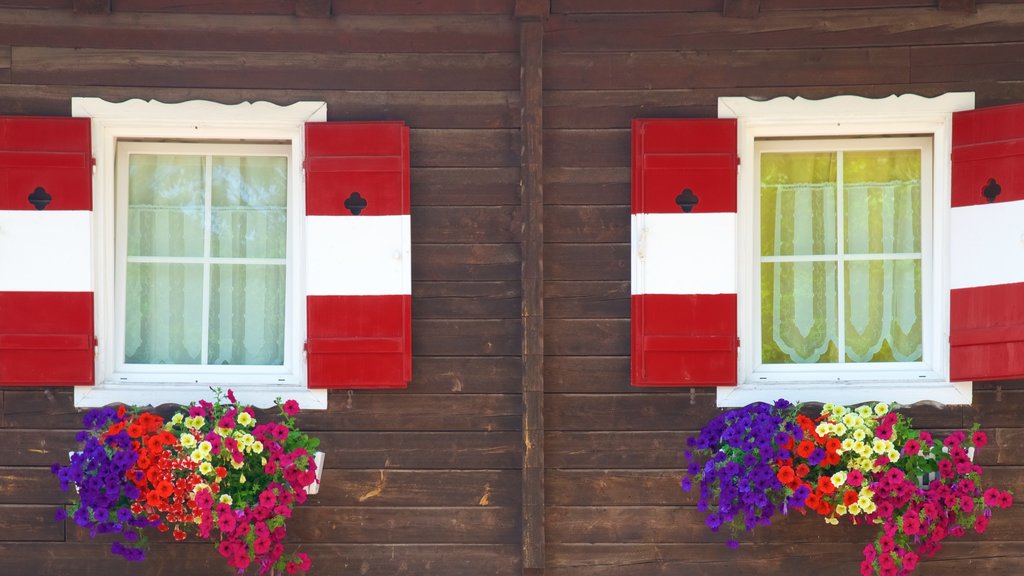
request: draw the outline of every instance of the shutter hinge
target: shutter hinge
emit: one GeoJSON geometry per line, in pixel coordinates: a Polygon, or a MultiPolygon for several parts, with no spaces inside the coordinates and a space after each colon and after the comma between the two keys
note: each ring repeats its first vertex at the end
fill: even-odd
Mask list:
{"type": "Polygon", "coordinates": [[[91,172],[94,176],[97,172],[97,163],[95,157],[90,157],[90,160],[91,172]]]}

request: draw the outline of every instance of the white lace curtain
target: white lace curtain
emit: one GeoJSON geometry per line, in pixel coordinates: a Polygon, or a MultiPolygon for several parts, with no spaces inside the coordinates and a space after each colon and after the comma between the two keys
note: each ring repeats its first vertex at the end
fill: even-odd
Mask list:
{"type": "Polygon", "coordinates": [[[283,363],[285,322],[287,194],[286,158],[262,157],[131,154],[129,162],[127,225],[127,255],[125,267],[125,363],[135,364],[279,365],[283,363]]]}
{"type": "Polygon", "coordinates": [[[922,359],[921,268],[921,215],[920,152],[916,150],[803,153],[763,153],[761,160],[761,260],[762,362],[769,363],[910,362],[922,359]]]}

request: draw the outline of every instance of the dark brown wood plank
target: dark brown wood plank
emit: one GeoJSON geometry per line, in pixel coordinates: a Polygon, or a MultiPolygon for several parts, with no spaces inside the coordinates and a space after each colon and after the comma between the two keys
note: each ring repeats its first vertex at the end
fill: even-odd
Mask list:
{"type": "Polygon", "coordinates": [[[412,310],[413,317],[419,319],[461,318],[498,319],[520,318],[520,309],[522,290],[518,283],[504,282],[429,282],[416,284],[413,289],[414,303],[412,310]]]}
{"type": "MultiPolygon", "coordinates": [[[[447,576],[515,576],[519,574],[518,545],[478,544],[382,544],[303,544],[300,550],[312,556],[313,572],[344,576],[376,576],[400,574],[443,574],[447,576]]],[[[69,543],[56,546],[51,543],[0,543],[0,556],[3,560],[4,576],[64,576],[103,575],[166,576],[169,568],[181,573],[200,574],[231,574],[216,548],[207,542],[155,543],[147,553],[147,561],[130,565],[120,557],[109,554],[109,539],[96,542],[69,543]]],[[[291,553],[295,547],[285,549],[291,553]]]]}
{"type": "Polygon", "coordinates": [[[67,500],[68,495],[59,490],[59,483],[48,467],[6,466],[1,466],[0,471],[0,504],[60,504],[67,500]]]}
{"type": "MultiPolygon", "coordinates": [[[[73,430],[43,430],[4,430],[2,434],[3,440],[0,444],[0,462],[5,466],[43,466],[48,467],[55,462],[68,463],[68,452],[76,447],[73,430]]],[[[78,418],[77,423],[82,423],[78,418]]]]}
{"type": "Polygon", "coordinates": [[[492,14],[507,15],[512,13],[516,0],[447,0],[443,2],[425,2],[421,0],[393,0],[383,3],[378,0],[333,0],[335,14],[447,14],[451,13],[478,14],[492,14]]]}
{"type": "Polygon", "coordinates": [[[73,0],[73,11],[76,13],[92,14],[99,13],[109,13],[111,10],[111,0],[73,0]]]}
{"type": "Polygon", "coordinates": [[[600,280],[630,280],[630,246],[626,244],[547,244],[545,247],[546,279],[561,281],[600,280]]]}
{"type": "Polygon", "coordinates": [[[518,280],[520,273],[520,244],[491,244],[461,245],[429,244],[429,245],[412,245],[412,276],[414,284],[418,281],[444,281],[456,278],[468,281],[511,280],[518,280]]]}
{"type": "MultiPolygon", "coordinates": [[[[522,368],[520,358],[511,356],[503,357],[467,356],[465,357],[418,357],[413,364],[413,378],[410,390],[429,393],[449,392],[454,393],[516,393],[520,392],[521,372],[522,368]]],[[[397,395],[406,391],[396,391],[397,395]]]]}
{"type": "Polygon", "coordinates": [[[740,18],[756,18],[760,10],[760,4],[761,0],[724,0],[723,9],[723,15],[727,17],[740,18]]]}
{"type": "Polygon", "coordinates": [[[59,542],[64,540],[65,536],[64,523],[54,521],[54,514],[58,507],[53,505],[0,505],[0,541],[27,542],[59,542]]]}
{"type": "Polygon", "coordinates": [[[354,391],[341,398],[333,398],[326,410],[309,411],[301,413],[299,422],[304,430],[315,431],[345,430],[353,431],[496,431],[520,429],[521,410],[518,395],[478,394],[380,394],[367,391],[354,391]]]}
{"type": "Polygon", "coordinates": [[[442,243],[449,244],[464,243],[473,244],[518,242],[521,233],[520,217],[521,211],[519,207],[505,206],[471,207],[441,206],[421,206],[412,210],[412,243],[442,243]]]}
{"type": "Polygon", "coordinates": [[[761,11],[784,10],[837,10],[883,8],[914,7],[934,7],[937,0],[761,0],[761,11]]]}
{"type": "Polygon", "coordinates": [[[463,130],[415,129],[410,131],[411,161],[413,167],[507,167],[518,166],[518,157],[519,135],[517,130],[463,130]]]}
{"type": "Polygon", "coordinates": [[[660,13],[684,11],[691,12],[722,12],[723,0],[688,0],[682,3],[677,0],[633,0],[629,2],[622,2],[618,0],[552,0],[551,12],[567,14],[578,13],[638,13],[653,12],[660,13]]]}
{"type": "Polygon", "coordinates": [[[519,182],[519,168],[503,167],[501,168],[415,168],[411,170],[412,205],[451,206],[477,205],[498,206],[516,206],[520,205],[519,182]]]}
{"type": "MultiPolygon", "coordinates": [[[[649,576],[653,574],[684,574],[696,576],[734,576],[738,574],[858,574],[864,542],[859,539],[848,543],[819,542],[812,545],[800,546],[784,543],[748,544],[734,550],[719,544],[621,544],[603,545],[581,544],[549,544],[549,561],[545,576],[649,576]]],[[[1024,572],[1024,544],[1013,542],[947,542],[935,558],[922,560],[917,567],[920,574],[930,576],[961,576],[966,573],[1011,575],[1024,572]]]]}
{"type": "Polygon", "coordinates": [[[993,44],[958,45],[915,47],[910,48],[911,82],[968,82],[996,78],[1008,80],[1024,80],[1024,67],[1019,65],[1024,57],[1024,43],[1006,43],[993,44]]]}
{"type": "Polygon", "coordinates": [[[545,287],[545,313],[548,318],[630,318],[630,286],[628,282],[616,281],[606,282],[546,282],[545,287]]]}
{"type": "Polygon", "coordinates": [[[114,0],[116,12],[160,12],[239,15],[244,14],[267,14],[290,15],[294,13],[295,5],[295,0],[220,0],[213,2],[206,0],[114,0]]]}
{"type": "Polygon", "coordinates": [[[1024,405],[1024,381],[1002,381],[1000,382],[978,382],[974,384],[972,405],[965,407],[965,419],[962,425],[968,427],[976,422],[981,424],[984,429],[1000,427],[1016,428],[1024,426],[1021,414],[1020,406],[1024,405]]]}
{"type": "Polygon", "coordinates": [[[910,60],[908,47],[882,47],[878,48],[746,51],[721,50],[701,52],[615,52],[603,54],[598,65],[591,53],[553,53],[546,58],[545,83],[547,89],[555,90],[576,89],[630,89],[707,88],[711,87],[735,89],[763,86],[785,86],[890,83],[906,82],[910,77],[910,60]]]}
{"type": "Polygon", "coordinates": [[[308,501],[308,505],[315,506],[414,507],[491,507],[518,508],[521,500],[519,471],[427,470],[395,470],[383,468],[378,470],[325,470],[320,491],[308,501]]]}
{"type": "Polygon", "coordinates": [[[654,393],[651,388],[635,388],[630,385],[630,358],[625,356],[552,356],[545,363],[547,390],[553,393],[654,393]]]}
{"type": "Polygon", "coordinates": [[[611,506],[616,505],[667,506],[695,505],[696,495],[681,491],[680,482],[684,469],[650,470],[611,470],[549,470],[546,475],[548,503],[552,507],[571,506],[611,506]]]}
{"type": "Polygon", "coordinates": [[[12,50],[10,46],[0,46],[0,83],[11,83],[11,54],[12,50]]]}
{"type": "Polygon", "coordinates": [[[413,356],[464,356],[468,355],[499,356],[519,355],[521,350],[521,323],[517,320],[413,320],[413,356]]]}
{"type": "MultiPolygon", "coordinates": [[[[111,87],[86,86],[0,84],[0,106],[9,113],[28,115],[69,116],[72,96],[87,95],[111,101],[122,101],[137,98],[172,103],[198,99],[230,104],[247,101],[265,101],[287,106],[298,101],[324,101],[328,108],[328,121],[343,121],[402,120],[418,128],[514,128],[518,126],[517,99],[512,93],[499,91],[356,91],[216,88],[111,87]]],[[[485,173],[475,174],[470,170],[449,173],[450,195],[474,193],[484,199],[491,195],[503,194],[510,198],[503,203],[518,204],[518,190],[508,180],[518,183],[518,167],[504,169],[515,173],[511,176],[496,171],[493,182],[485,173]],[[471,191],[465,188],[475,182],[480,185],[471,191]]],[[[412,196],[414,203],[422,201],[418,188],[425,177],[413,169],[412,196]]],[[[461,203],[464,204],[491,204],[486,201],[461,203]]],[[[5,46],[0,52],[5,57],[9,53],[5,46]]]]}
{"type": "Polygon", "coordinates": [[[619,355],[628,356],[630,352],[630,319],[552,319],[546,323],[545,351],[550,356],[578,356],[585,355],[610,356],[619,355]]]}
{"type": "Polygon", "coordinates": [[[295,15],[303,17],[308,17],[327,18],[331,16],[332,12],[332,0],[294,0],[294,11],[295,15]]]}
{"type": "MultiPolygon", "coordinates": [[[[229,17],[197,14],[166,14],[125,13],[115,8],[115,12],[102,18],[83,19],[68,12],[13,10],[0,13],[0,38],[9,38],[12,45],[60,48],[83,48],[210,51],[346,53],[386,53],[503,52],[514,54],[517,49],[516,29],[510,19],[489,15],[404,16],[400,18],[377,15],[348,15],[342,18],[297,18],[292,16],[293,6],[290,1],[287,6],[282,5],[282,15],[233,14],[229,17]]],[[[221,2],[197,1],[204,7],[215,10],[222,7],[221,2]]],[[[241,2],[246,5],[259,6],[249,2],[241,2]]]]}
{"type": "MultiPolygon", "coordinates": [[[[548,47],[551,52],[579,52],[595,57],[602,52],[705,50],[740,51],[757,51],[768,58],[765,62],[778,61],[769,52],[781,49],[831,49],[1019,41],[1024,17],[1018,7],[994,4],[985,5],[967,19],[961,12],[935,10],[935,0],[931,0],[930,10],[917,7],[898,8],[898,3],[882,0],[894,8],[865,10],[848,9],[837,10],[779,11],[766,9],[762,0],[762,9],[756,20],[729,18],[714,13],[622,14],[553,16],[548,26],[548,47]]],[[[758,58],[756,54],[735,54],[732,59],[758,58]]],[[[865,75],[862,82],[850,82],[866,84],[879,82],[865,75]]],[[[681,83],[678,87],[700,87],[689,83],[681,83]]],[[[740,76],[739,69],[726,71],[740,76]]],[[[600,54],[603,63],[610,54],[600,54]]],[[[807,85],[826,84],[813,80],[807,85]]]]}
{"type": "Polygon", "coordinates": [[[630,242],[630,205],[614,205],[612,206],[549,206],[545,213],[546,242],[593,242],[597,243],[610,242],[615,243],[630,242]]]}
{"type": "Polygon", "coordinates": [[[624,167],[629,165],[630,143],[630,131],[626,129],[607,129],[603,130],[549,130],[546,134],[546,144],[545,161],[548,165],[560,167],[624,167]]]}
{"type": "Polygon", "coordinates": [[[542,3],[517,1],[515,15],[530,17],[520,21],[521,87],[521,133],[522,213],[524,217],[522,237],[522,348],[523,374],[521,399],[523,443],[521,523],[522,563],[524,570],[544,570],[545,529],[544,444],[545,424],[544,355],[545,316],[543,288],[544,277],[543,250],[545,239],[543,180],[544,159],[543,154],[544,129],[543,122],[543,62],[544,26],[540,19],[550,7],[542,3]]]}
{"type": "Polygon", "coordinates": [[[22,8],[41,9],[72,9],[74,0],[0,0],[0,7],[22,8]]]}
{"type": "Polygon", "coordinates": [[[420,469],[497,470],[519,470],[521,465],[521,434],[517,432],[438,432],[410,431],[406,432],[317,432],[316,436],[321,439],[320,449],[326,454],[325,468],[358,469],[393,469],[416,470],[420,469]]]}
{"type": "MultiPolygon", "coordinates": [[[[709,394],[690,394],[688,389],[681,392],[671,389],[659,394],[596,394],[592,395],[576,394],[549,394],[547,400],[548,410],[546,414],[549,431],[646,431],[699,429],[705,425],[715,413],[716,396],[709,394]]],[[[685,442],[686,434],[680,434],[680,443],[685,442]]]]}
{"type": "Polygon", "coordinates": [[[118,50],[27,47],[15,46],[12,50],[12,79],[18,83],[71,84],[108,86],[119,85],[124,81],[127,63],[132,83],[138,86],[233,88],[272,88],[284,86],[294,89],[367,90],[513,90],[517,83],[517,60],[513,54],[332,54],[147,50],[118,50]]]}
{"type": "Polygon", "coordinates": [[[587,469],[676,469],[685,461],[684,456],[686,432],[677,431],[635,432],[555,432],[549,431],[545,439],[547,465],[549,470],[566,468],[587,469]]]}
{"type": "Polygon", "coordinates": [[[630,201],[630,170],[626,167],[605,168],[585,167],[545,167],[545,194],[547,203],[551,205],[627,205],[630,201]]]}

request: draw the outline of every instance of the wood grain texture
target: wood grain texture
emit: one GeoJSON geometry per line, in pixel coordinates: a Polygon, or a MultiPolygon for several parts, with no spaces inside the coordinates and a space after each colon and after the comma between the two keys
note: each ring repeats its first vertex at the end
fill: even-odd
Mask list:
{"type": "Polygon", "coordinates": [[[54,521],[54,514],[59,507],[52,505],[0,505],[0,526],[3,530],[0,540],[18,542],[59,542],[64,541],[65,537],[64,523],[54,521]]]}
{"type": "Polygon", "coordinates": [[[1024,80],[1024,71],[1018,64],[1024,56],[1024,42],[1011,43],[915,47],[910,50],[911,82],[969,82],[994,78],[1009,80],[1024,80]]]}
{"type": "Polygon", "coordinates": [[[261,15],[259,2],[237,2],[256,11],[238,10],[221,2],[193,0],[194,6],[174,0],[167,7],[182,11],[197,8],[230,11],[224,15],[169,13],[127,13],[118,9],[102,18],[81,18],[69,12],[12,9],[0,11],[0,38],[9,38],[12,45],[131,50],[221,51],[311,53],[398,53],[495,52],[515,53],[517,49],[516,30],[510,19],[481,14],[404,16],[400,18],[378,15],[350,15],[332,18],[297,18],[293,16],[294,2],[280,3],[278,15],[261,15]]]}
{"type": "Polygon", "coordinates": [[[206,0],[114,0],[117,12],[125,12],[195,13],[200,14],[270,14],[289,15],[294,13],[296,0],[220,0],[213,2],[206,0]]]}
{"type": "MultiPolygon", "coordinates": [[[[609,432],[549,432],[546,438],[546,461],[549,469],[676,469],[684,462],[685,440],[686,434],[680,431],[634,432],[629,431],[609,432]]],[[[692,424],[695,431],[701,424],[692,424]]]]}
{"type": "Polygon", "coordinates": [[[0,83],[6,84],[11,82],[11,52],[12,50],[10,46],[0,46],[0,83]]]}
{"type": "Polygon", "coordinates": [[[630,246],[626,244],[594,244],[566,243],[564,244],[549,244],[545,245],[546,279],[570,281],[583,280],[630,280],[630,246]]]}
{"type": "Polygon", "coordinates": [[[304,17],[325,18],[329,18],[332,13],[332,0],[294,0],[294,12],[296,16],[304,17]]]}
{"type": "Polygon", "coordinates": [[[59,490],[57,480],[48,467],[6,466],[0,466],[0,504],[61,504],[67,500],[67,495],[59,490]]]}
{"type": "Polygon", "coordinates": [[[519,398],[515,395],[481,394],[379,394],[356,391],[333,403],[325,410],[302,412],[299,423],[303,430],[320,431],[342,430],[355,431],[470,431],[484,432],[512,430],[519,430],[520,411],[519,398]]]}
{"type": "Polygon", "coordinates": [[[630,205],[609,206],[551,206],[545,212],[546,240],[553,243],[567,242],[620,243],[630,241],[630,205]]]}
{"type": "Polygon", "coordinates": [[[616,0],[552,0],[551,13],[613,13],[617,14],[638,13],[665,13],[682,11],[693,12],[714,12],[721,13],[724,0],[691,0],[681,3],[676,0],[634,0],[630,2],[623,2],[616,0]]]}
{"type": "Polygon", "coordinates": [[[430,244],[426,245],[413,245],[412,250],[412,282],[432,280],[442,281],[454,278],[482,281],[493,280],[518,280],[520,273],[520,246],[516,244],[465,244],[461,245],[430,244]]]}
{"type": "Polygon", "coordinates": [[[490,318],[505,319],[520,318],[520,305],[522,296],[521,285],[508,282],[432,282],[415,284],[414,291],[417,299],[412,311],[414,318],[429,318],[433,319],[452,318],[472,318],[483,319],[490,318]]]}
{"type": "Polygon", "coordinates": [[[412,210],[411,219],[412,243],[451,244],[509,243],[518,242],[521,231],[520,212],[519,207],[498,206],[476,207],[432,206],[422,206],[412,210]]]}
{"type": "Polygon", "coordinates": [[[67,84],[114,86],[122,82],[127,68],[133,84],[140,86],[171,87],[246,88],[273,88],[349,90],[506,90],[515,88],[517,81],[515,56],[503,54],[332,54],[252,52],[192,52],[165,50],[131,50],[24,47],[15,46],[12,50],[12,79],[18,83],[67,84]]]}
{"type": "Polygon", "coordinates": [[[442,2],[425,2],[421,0],[393,0],[383,3],[378,0],[333,0],[336,14],[344,13],[351,14],[386,14],[390,15],[425,14],[492,14],[507,15],[512,14],[516,0],[446,0],[442,2]]]}
{"type": "Polygon", "coordinates": [[[630,314],[630,287],[628,282],[616,281],[593,281],[591,282],[547,282],[544,287],[546,304],[545,313],[548,318],[628,318],[630,314]]]}
{"type": "Polygon", "coordinates": [[[761,0],[724,0],[723,7],[723,15],[727,17],[742,18],[756,18],[759,13],[761,0]]]}
{"type": "Polygon", "coordinates": [[[111,0],[73,0],[72,8],[75,13],[87,14],[108,13],[111,9],[111,0]]]}
{"type": "Polygon", "coordinates": [[[378,470],[325,470],[321,491],[309,500],[310,506],[417,507],[483,507],[518,508],[521,497],[519,471],[467,470],[398,470],[383,468],[378,470]]]}

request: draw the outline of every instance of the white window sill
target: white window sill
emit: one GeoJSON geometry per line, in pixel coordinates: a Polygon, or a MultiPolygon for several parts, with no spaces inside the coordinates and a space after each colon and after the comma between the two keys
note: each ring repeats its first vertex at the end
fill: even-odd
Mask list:
{"type": "MultiPolygon", "coordinates": [[[[119,403],[138,406],[159,406],[163,404],[173,404],[186,405],[202,399],[213,401],[216,396],[207,384],[160,383],[129,383],[74,387],[75,407],[100,407],[119,403]]],[[[313,390],[297,385],[262,385],[245,384],[236,386],[226,385],[218,385],[225,393],[231,387],[240,403],[258,408],[273,408],[275,400],[279,398],[283,401],[295,399],[302,410],[322,410],[327,408],[327,390],[313,390]]]]}
{"type": "Polygon", "coordinates": [[[717,387],[717,407],[738,407],[757,402],[770,403],[782,398],[794,403],[816,402],[843,405],[851,405],[868,402],[884,401],[904,405],[910,405],[922,402],[943,405],[968,405],[972,403],[972,382],[958,382],[954,383],[938,381],[912,382],[901,381],[855,382],[796,382],[746,383],[733,387],[717,387]]]}

